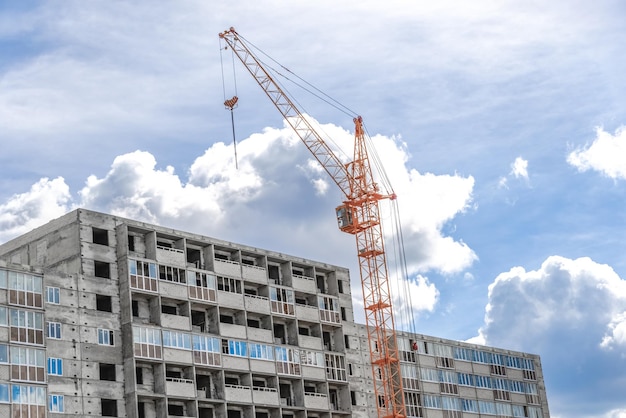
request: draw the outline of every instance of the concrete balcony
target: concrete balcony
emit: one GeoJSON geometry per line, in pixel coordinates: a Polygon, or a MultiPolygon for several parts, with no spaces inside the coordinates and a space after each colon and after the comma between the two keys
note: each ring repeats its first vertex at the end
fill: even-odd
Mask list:
{"type": "Polygon", "coordinates": [[[218,291],[217,297],[217,301],[220,306],[228,307],[243,310],[244,308],[244,299],[242,293],[235,293],[223,291],[218,291]]]}
{"type": "Polygon", "coordinates": [[[276,366],[274,361],[251,359],[249,361],[249,369],[254,373],[271,374],[275,374],[276,370],[276,366]]]}
{"type": "Polygon", "coordinates": [[[160,318],[161,326],[165,328],[179,329],[180,330],[191,331],[191,326],[189,318],[190,317],[169,314],[161,313],[160,318]]]}
{"type": "Polygon", "coordinates": [[[322,380],[326,379],[326,372],[325,368],[302,365],[301,370],[301,374],[303,378],[308,379],[313,379],[322,380]]]}
{"type": "Polygon", "coordinates": [[[252,312],[259,313],[266,315],[270,315],[270,309],[269,298],[265,297],[253,295],[244,295],[245,305],[245,309],[252,312]]]}
{"type": "Polygon", "coordinates": [[[165,387],[165,391],[167,396],[179,397],[188,398],[195,398],[195,387],[193,381],[188,379],[176,378],[166,378],[165,387]]]}
{"type": "Polygon", "coordinates": [[[322,344],[322,339],[318,337],[302,335],[298,335],[299,346],[302,348],[321,350],[322,348],[323,342],[322,344]]]}
{"type": "Polygon", "coordinates": [[[247,336],[249,340],[270,343],[274,343],[273,331],[259,328],[255,328],[247,327],[247,336]]]}
{"type": "Polygon", "coordinates": [[[319,322],[320,318],[319,310],[317,306],[304,305],[296,304],[296,316],[299,320],[303,320],[313,322],[319,322]]]}
{"type": "Polygon", "coordinates": [[[314,409],[322,409],[326,410],[329,409],[329,405],[328,398],[326,394],[318,393],[310,393],[304,392],[304,407],[314,409]]]}
{"type": "Polygon", "coordinates": [[[316,281],[313,277],[309,277],[300,275],[293,274],[292,277],[292,287],[298,291],[315,294],[317,291],[316,281]]]}
{"type": "Polygon", "coordinates": [[[163,347],[163,360],[167,362],[188,363],[193,363],[193,355],[192,351],[166,347],[163,347]]]}
{"type": "Polygon", "coordinates": [[[204,388],[198,388],[196,391],[196,397],[200,400],[209,400],[207,399],[216,400],[221,400],[223,396],[218,393],[216,389],[211,390],[211,389],[207,387],[202,387],[204,388]]]}
{"type": "Polygon", "coordinates": [[[223,323],[219,323],[220,332],[220,336],[224,337],[240,339],[246,339],[246,327],[242,325],[223,323]]]}
{"type": "Polygon", "coordinates": [[[266,269],[261,267],[242,264],[241,267],[242,276],[244,280],[261,284],[267,284],[268,279],[267,278],[267,274],[266,269]]]}
{"type": "Polygon", "coordinates": [[[228,355],[222,355],[222,364],[224,369],[233,369],[245,371],[249,371],[250,367],[249,365],[249,361],[247,357],[232,356],[228,355]]]}
{"type": "Polygon", "coordinates": [[[228,260],[215,259],[214,270],[216,274],[228,276],[237,278],[241,278],[241,265],[236,262],[228,260]]]}
{"type": "Polygon", "coordinates": [[[187,264],[185,254],[183,250],[176,249],[157,246],[156,253],[156,257],[157,261],[163,264],[174,265],[180,267],[185,268],[187,264]]]}
{"type": "Polygon", "coordinates": [[[188,295],[188,286],[184,283],[179,283],[171,282],[163,280],[159,280],[159,293],[162,295],[179,299],[187,299],[188,295]]]}
{"type": "Polygon", "coordinates": [[[261,387],[253,387],[252,394],[253,403],[256,405],[268,405],[277,406],[280,404],[277,389],[273,388],[261,387]]]}
{"type": "Polygon", "coordinates": [[[252,392],[251,387],[247,386],[234,385],[230,385],[226,384],[225,387],[225,399],[227,402],[252,403],[252,392]]]}

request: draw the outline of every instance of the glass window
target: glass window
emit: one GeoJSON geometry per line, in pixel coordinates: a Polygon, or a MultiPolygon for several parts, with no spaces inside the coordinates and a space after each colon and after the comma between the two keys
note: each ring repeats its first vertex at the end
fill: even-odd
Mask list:
{"type": "Polygon", "coordinates": [[[506,359],[508,368],[509,367],[514,368],[521,369],[522,363],[521,358],[513,356],[507,356],[506,359]]]}
{"type": "Polygon", "coordinates": [[[433,369],[427,369],[424,368],[420,369],[420,374],[423,381],[435,382],[439,382],[439,380],[438,371],[433,369]]]}
{"type": "Polygon", "coordinates": [[[505,365],[505,356],[501,354],[495,354],[495,353],[491,355],[491,363],[503,366],[505,365]]]}
{"type": "Polygon", "coordinates": [[[60,302],[60,289],[57,287],[46,287],[46,302],[53,304],[59,304],[60,302]]]}
{"type": "Polygon", "coordinates": [[[473,360],[474,356],[473,350],[471,349],[459,347],[454,347],[454,358],[458,360],[471,361],[473,360]]]}
{"type": "Polygon", "coordinates": [[[498,378],[493,378],[492,381],[493,389],[508,391],[509,389],[509,385],[507,380],[506,379],[498,378]]]}
{"type": "Polygon", "coordinates": [[[496,410],[494,402],[478,401],[480,413],[483,414],[494,415],[496,414],[496,410]]]}
{"type": "Polygon", "coordinates": [[[193,349],[197,351],[202,351],[218,353],[220,352],[220,339],[213,337],[209,337],[197,335],[193,335],[193,349]]]}
{"type": "Polygon", "coordinates": [[[12,385],[12,400],[11,398],[13,404],[45,405],[45,387],[30,386],[16,385],[12,385]]]}
{"type": "Polygon", "coordinates": [[[0,363],[8,363],[8,346],[4,344],[0,344],[0,363]]]}
{"type": "Polygon", "coordinates": [[[112,330],[104,329],[98,329],[98,344],[101,345],[108,345],[113,346],[114,344],[113,332],[112,330]]]}
{"type": "Polygon", "coordinates": [[[181,332],[170,331],[162,330],[163,338],[163,346],[165,347],[178,348],[187,350],[191,350],[191,335],[181,332]]]}
{"type": "Polygon", "coordinates": [[[525,393],[525,386],[524,382],[514,380],[510,380],[512,381],[509,381],[510,391],[512,392],[521,393],[525,393]]]}
{"type": "Polygon", "coordinates": [[[521,405],[512,405],[512,411],[513,417],[519,417],[521,418],[526,417],[525,410],[524,412],[524,407],[521,405]]]}
{"type": "Polygon", "coordinates": [[[62,359],[58,358],[48,358],[47,367],[49,376],[50,375],[57,375],[61,376],[63,373],[63,363],[62,359]]]}
{"type": "Polygon", "coordinates": [[[479,412],[478,407],[477,401],[468,399],[462,399],[461,402],[463,411],[468,412],[472,412],[477,413],[479,412]]]}
{"type": "Polygon", "coordinates": [[[5,289],[7,288],[7,272],[6,270],[0,269],[0,288],[5,289]]]}
{"type": "Polygon", "coordinates": [[[61,339],[61,324],[57,322],[49,322],[47,325],[47,336],[48,338],[57,339],[61,339]]]}
{"type": "Polygon", "coordinates": [[[491,378],[488,376],[475,375],[474,378],[475,383],[476,387],[486,388],[490,388],[492,387],[491,382],[491,378]]]}
{"type": "Polygon", "coordinates": [[[8,326],[8,322],[7,309],[6,307],[0,306],[0,326],[8,326]]]}
{"type": "Polygon", "coordinates": [[[486,351],[475,350],[474,353],[474,361],[480,363],[490,364],[491,362],[491,353],[485,352],[486,351]]]}
{"type": "Polygon", "coordinates": [[[443,357],[452,358],[453,356],[452,351],[453,351],[451,346],[444,345],[438,344],[433,344],[434,351],[434,355],[439,357],[443,357]]]}
{"type": "Polygon", "coordinates": [[[441,399],[439,396],[431,395],[425,395],[423,396],[424,406],[426,408],[441,409],[441,399]]]}
{"type": "Polygon", "coordinates": [[[439,382],[448,383],[457,383],[457,377],[455,372],[444,370],[440,370],[438,371],[439,375],[439,382]]]}
{"type": "Polygon", "coordinates": [[[522,361],[522,368],[526,370],[534,370],[534,364],[532,360],[524,358],[525,359],[521,359],[522,361]]]}
{"type": "Polygon", "coordinates": [[[442,409],[446,410],[450,410],[461,411],[462,409],[461,403],[459,398],[456,398],[443,396],[441,399],[442,403],[442,409]]]}
{"type": "Polygon", "coordinates": [[[462,373],[458,373],[458,383],[459,385],[468,386],[474,386],[474,380],[472,375],[470,374],[462,373]]]}
{"type": "Polygon", "coordinates": [[[236,356],[241,356],[246,357],[247,355],[247,343],[243,341],[240,341],[228,340],[228,354],[236,356]]]}
{"type": "Polygon", "coordinates": [[[0,384],[0,403],[9,403],[10,399],[9,398],[9,385],[7,384],[0,384]]]}
{"type": "Polygon", "coordinates": [[[63,413],[64,411],[64,395],[49,395],[49,400],[48,398],[49,404],[48,409],[50,412],[59,413],[63,413]]]}
{"type": "Polygon", "coordinates": [[[499,416],[503,416],[508,417],[512,416],[512,409],[510,404],[500,403],[496,402],[495,404],[496,414],[499,416]]]}
{"type": "Polygon", "coordinates": [[[301,360],[301,364],[310,366],[319,367],[325,367],[325,361],[323,353],[319,352],[305,350],[301,350],[300,353],[301,360]]]}
{"type": "Polygon", "coordinates": [[[273,347],[268,345],[255,343],[249,343],[249,356],[250,358],[266,360],[274,360],[273,347]]]}

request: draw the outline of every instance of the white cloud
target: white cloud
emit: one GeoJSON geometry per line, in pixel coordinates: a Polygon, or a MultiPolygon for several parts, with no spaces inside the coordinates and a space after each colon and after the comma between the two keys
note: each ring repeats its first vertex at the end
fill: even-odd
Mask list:
{"type": "MultiPolygon", "coordinates": [[[[252,202],[259,202],[268,198],[271,189],[277,188],[273,201],[276,206],[294,199],[293,193],[297,193],[299,199],[308,194],[322,196],[326,194],[328,179],[317,163],[310,160],[309,154],[289,127],[279,129],[268,128],[238,143],[239,169],[235,169],[233,149],[219,141],[212,146],[190,166],[188,182],[182,181],[172,168],[156,169],[157,162],[151,154],[139,151],[117,157],[107,175],[101,179],[91,175],[81,193],[82,205],[128,217],[144,219],[153,222],[181,223],[184,218],[189,222],[195,217],[211,219],[211,223],[232,223],[234,214],[252,202]],[[300,184],[303,179],[309,186],[300,184]]],[[[375,139],[384,166],[389,168],[388,173],[399,197],[406,249],[411,273],[433,269],[446,273],[456,272],[470,265],[476,258],[474,252],[464,243],[442,234],[441,228],[469,205],[474,179],[448,175],[421,174],[415,170],[406,171],[406,150],[392,139],[378,135],[375,139]]],[[[333,137],[338,146],[346,149],[354,137],[344,129],[327,123],[320,128],[333,137]]],[[[388,209],[384,214],[391,216],[388,209]]],[[[266,213],[270,218],[276,215],[266,213]]]]}
{"type": "MultiPolygon", "coordinates": [[[[253,235],[268,241],[265,245],[277,247],[273,242],[288,241],[303,253],[329,251],[342,246],[341,253],[352,254],[353,249],[344,245],[332,214],[334,208],[342,199],[335,188],[330,188],[327,176],[312,159],[290,128],[286,126],[280,129],[268,128],[238,143],[239,169],[235,168],[233,147],[220,142],[214,144],[192,163],[186,176],[180,177],[170,165],[160,169],[154,155],[144,151],[137,151],[117,156],[105,176],[90,175],[79,194],[81,206],[122,216],[218,236],[245,241],[253,235]],[[276,230],[292,230],[290,236],[275,237],[276,230]],[[318,242],[328,243],[320,248],[318,242]]],[[[471,264],[476,258],[474,252],[464,243],[443,234],[441,230],[444,225],[465,210],[471,198],[473,179],[452,175],[423,174],[406,168],[407,155],[403,146],[391,138],[380,136],[376,139],[382,160],[401,200],[405,247],[412,279],[409,292],[397,292],[399,310],[411,305],[415,311],[432,311],[438,299],[438,290],[427,278],[414,273],[431,269],[447,273],[456,272],[471,264]]],[[[38,184],[37,195],[41,195],[42,185],[55,191],[57,204],[40,206],[58,209],[26,214],[10,223],[4,222],[3,236],[9,238],[35,225],[57,216],[69,209],[70,191],[61,179],[50,182],[43,180],[38,184]]],[[[342,128],[329,124],[323,126],[323,130],[332,134],[339,146],[353,142],[352,134],[342,128]]],[[[3,206],[6,213],[28,197],[22,196],[3,206]]],[[[383,210],[384,222],[391,221],[389,207],[383,210]]],[[[353,272],[354,283],[358,284],[358,273],[353,272]]]]}
{"type": "Polygon", "coordinates": [[[409,325],[414,322],[419,314],[433,311],[439,299],[439,292],[434,283],[431,283],[426,276],[419,275],[407,281],[390,280],[393,299],[393,306],[397,329],[410,329],[409,325]]]}
{"type": "MultiPolygon", "coordinates": [[[[620,316],[626,308],[626,281],[622,280],[609,266],[598,264],[588,258],[572,260],[552,255],[545,261],[539,270],[527,271],[521,267],[516,267],[505,273],[501,273],[489,287],[489,302],[486,307],[485,324],[480,331],[488,344],[506,340],[516,346],[523,346],[528,339],[528,335],[549,339],[551,331],[555,329],[575,331],[584,323],[594,324],[597,331],[595,344],[599,346],[602,342],[608,331],[621,328],[620,316]]],[[[611,342],[617,342],[614,337],[611,342]]],[[[593,334],[586,337],[593,338],[593,334]]]]}
{"type": "Polygon", "coordinates": [[[567,162],[582,172],[589,170],[595,170],[612,179],[626,179],[626,127],[619,127],[613,135],[605,131],[601,128],[596,128],[596,137],[591,145],[584,146],[573,151],[567,156],[567,162]]]}
{"type": "MultiPolygon", "coordinates": [[[[561,411],[568,411],[571,406],[568,396],[580,397],[583,392],[591,404],[591,399],[601,400],[608,407],[624,406],[622,395],[617,396],[614,391],[606,391],[600,388],[618,386],[622,375],[619,368],[608,366],[624,361],[623,353],[626,348],[625,330],[626,294],[626,281],[620,278],[610,266],[597,263],[588,258],[569,259],[557,256],[548,257],[538,270],[528,271],[521,267],[516,267],[498,276],[489,288],[484,324],[472,342],[505,347],[541,354],[544,370],[550,368],[550,378],[568,382],[568,390],[552,396],[551,404],[561,411]]],[[[570,416],[596,416],[593,405],[586,409],[587,401],[579,403],[580,411],[570,410],[570,416]]]]}
{"type": "Polygon", "coordinates": [[[614,409],[616,410],[612,410],[605,414],[598,418],[626,418],[626,409],[614,409]]]}
{"type": "Polygon", "coordinates": [[[522,157],[517,157],[511,165],[511,174],[516,178],[520,178],[528,179],[528,161],[523,159],[522,157]]]}
{"type": "Polygon", "coordinates": [[[0,205],[0,243],[6,240],[27,232],[34,228],[39,226],[52,219],[59,217],[71,209],[72,198],[68,186],[62,177],[58,177],[52,180],[45,178],[40,179],[37,183],[33,184],[29,191],[11,196],[6,202],[0,205]]]}
{"type": "MultiPolygon", "coordinates": [[[[600,344],[603,348],[612,349],[617,346],[619,348],[623,347],[626,348],[626,311],[614,315],[613,318],[607,327],[608,329],[607,333],[600,344]]],[[[622,355],[626,358],[626,352],[622,355]]]]}

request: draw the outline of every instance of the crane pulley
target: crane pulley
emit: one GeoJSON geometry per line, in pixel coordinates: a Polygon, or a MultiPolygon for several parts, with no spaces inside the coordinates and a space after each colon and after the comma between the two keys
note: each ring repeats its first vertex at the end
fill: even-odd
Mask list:
{"type": "Polygon", "coordinates": [[[352,162],[343,163],[307,118],[295,105],[293,101],[278,84],[234,28],[218,34],[261,87],[268,97],[298,136],[343,193],[345,200],[335,209],[340,230],[355,235],[360,272],[376,403],[379,417],[405,418],[406,414],[393,312],[388,270],[382,229],[379,202],[384,199],[395,199],[395,194],[383,195],[374,179],[362,118],[358,116],[354,118],[355,128],[354,152],[352,162]]]}

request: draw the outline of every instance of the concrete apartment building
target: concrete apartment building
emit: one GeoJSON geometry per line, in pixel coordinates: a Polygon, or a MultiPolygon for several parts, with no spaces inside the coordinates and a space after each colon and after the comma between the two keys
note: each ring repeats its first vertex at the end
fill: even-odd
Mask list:
{"type": "MultiPolygon", "coordinates": [[[[345,268],[100,213],[79,209],[0,246],[0,417],[35,418],[60,416],[154,418],[174,417],[219,418],[313,418],[376,417],[366,326],[354,322],[349,274],[345,268]]],[[[398,334],[408,417],[516,417],[549,418],[549,413],[539,356],[418,335],[398,334]]]]}

